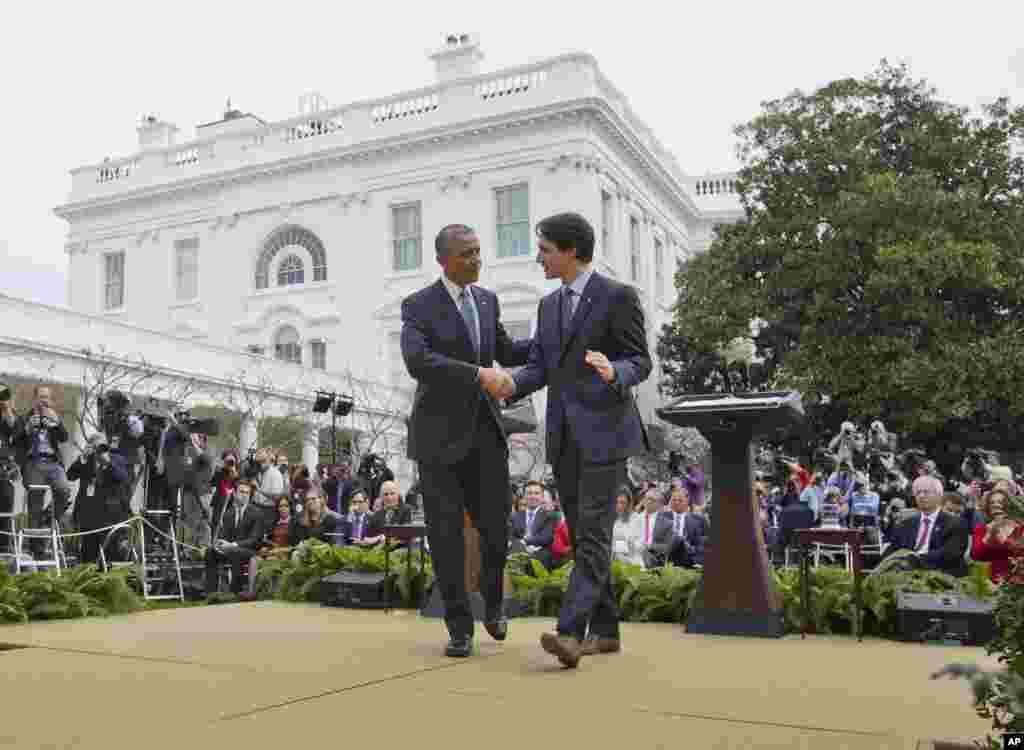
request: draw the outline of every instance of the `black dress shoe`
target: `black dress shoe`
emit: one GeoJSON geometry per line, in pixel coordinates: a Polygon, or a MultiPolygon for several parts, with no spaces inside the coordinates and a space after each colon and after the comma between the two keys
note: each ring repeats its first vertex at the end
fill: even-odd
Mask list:
{"type": "Polygon", "coordinates": [[[468,636],[451,636],[445,650],[446,656],[451,657],[465,658],[470,656],[472,652],[472,638],[468,636]]]}
{"type": "Polygon", "coordinates": [[[484,627],[489,634],[497,641],[505,641],[508,631],[508,622],[506,618],[499,616],[493,619],[490,619],[484,622],[484,627]]]}

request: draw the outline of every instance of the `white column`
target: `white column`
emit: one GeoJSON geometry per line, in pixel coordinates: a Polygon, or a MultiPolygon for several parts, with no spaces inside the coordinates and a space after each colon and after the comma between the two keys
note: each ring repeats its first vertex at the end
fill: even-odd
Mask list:
{"type": "Polygon", "coordinates": [[[257,446],[258,435],[257,422],[256,418],[251,415],[245,415],[242,420],[239,438],[239,447],[240,459],[243,460],[250,448],[257,446]]]}
{"type": "Polygon", "coordinates": [[[319,424],[316,420],[310,419],[306,419],[304,425],[302,455],[302,462],[309,469],[311,476],[315,476],[316,467],[319,462],[319,424]]]}

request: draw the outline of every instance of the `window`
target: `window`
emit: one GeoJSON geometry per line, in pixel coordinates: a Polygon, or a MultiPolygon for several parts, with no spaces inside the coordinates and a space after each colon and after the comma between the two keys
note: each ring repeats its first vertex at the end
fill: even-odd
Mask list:
{"type": "Polygon", "coordinates": [[[286,225],[274,231],[264,244],[257,262],[255,277],[255,288],[259,290],[267,288],[270,278],[270,263],[279,251],[292,246],[304,248],[309,254],[312,261],[313,282],[327,281],[326,253],[323,244],[317,236],[305,228],[294,225],[286,225]]]}
{"type": "Polygon", "coordinates": [[[281,263],[278,269],[278,286],[282,286],[300,284],[304,283],[304,268],[301,259],[295,255],[288,255],[281,263]]]}
{"type": "Polygon", "coordinates": [[[198,249],[199,243],[198,238],[174,240],[175,258],[176,300],[180,302],[193,300],[198,297],[198,249]]]}
{"type": "Polygon", "coordinates": [[[420,268],[422,261],[421,207],[420,203],[392,207],[393,237],[393,268],[395,272],[414,270],[420,268]]]}
{"type": "Polygon", "coordinates": [[[655,257],[655,294],[661,297],[664,293],[663,285],[664,275],[664,258],[663,245],[660,239],[655,239],[654,243],[655,257]]]}
{"type": "Polygon", "coordinates": [[[275,341],[275,357],[279,360],[301,364],[301,346],[298,333],[295,328],[288,326],[284,326],[278,332],[275,341]]]}
{"type": "Polygon", "coordinates": [[[639,221],[634,217],[630,217],[630,239],[631,261],[631,280],[635,282],[639,280],[640,266],[640,236],[639,221]]]}
{"type": "Polygon", "coordinates": [[[311,342],[311,365],[313,369],[326,370],[326,344],[324,341],[316,340],[311,342]]]}
{"type": "Polygon", "coordinates": [[[609,192],[602,190],[601,195],[602,229],[602,251],[607,259],[612,257],[612,238],[613,206],[612,197],[609,192]]]}
{"type": "Polygon", "coordinates": [[[528,191],[525,185],[512,187],[499,189],[495,192],[497,208],[497,254],[499,258],[530,255],[530,244],[528,191]]]}
{"type": "Polygon", "coordinates": [[[264,354],[264,347],[257,345],[248,345],[246,348],[246,352],[251,354],[260,355],[264,354]]]}
{"type": "Polygon", "coordinates": [[[125,252],[109,253],[104,256],[104,310],[113,310],[121,308],[124,304],[125,268],[125,252]]]}

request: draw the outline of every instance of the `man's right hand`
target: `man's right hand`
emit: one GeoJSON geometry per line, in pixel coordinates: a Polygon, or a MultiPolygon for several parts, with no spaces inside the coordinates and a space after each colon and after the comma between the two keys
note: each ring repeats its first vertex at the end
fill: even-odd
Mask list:
{"type": "Polygon", "coordinates": [[[479,368],[479,380],[484,390],[497,400],[504,400],[510,398],[515,392],[515,384],[511,375],[503,370],[496,368],[479,368]]]}

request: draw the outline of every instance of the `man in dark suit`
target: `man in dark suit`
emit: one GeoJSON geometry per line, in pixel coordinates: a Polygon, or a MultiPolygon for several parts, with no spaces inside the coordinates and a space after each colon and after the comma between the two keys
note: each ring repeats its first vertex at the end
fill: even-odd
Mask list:
{"type": "Polygon", "coordinates": [[[418,382],[408,426],[408,457],[418,462],[429,545],[445,611],[445,620],[450,638],[445,654],[463,658],[471,653],[474,622],[465,585],[463,520],[467,511],[481,536],[481,590],[486,606],[484,627],[496,640],[505,640],[508,626],[502,611],[504,569],[508,551],[509,478],[507,441],[493,392],[511,377],[493,367],[495,360],[506,366],[525,365],[529,352],[529,341],[513,341],[502,326],[497,295],[476,285],[481,267],[480,242],[473,229],[463,225],[450,225],[439,231],[434,248],[444,274],[439,281],[403,300],[401,346],[408,373],[418,382]]]}
{"type": "Polygon", "coordinates": [[[964,555],[969,532],[959,517],[940,510],[943,496],[943,487],[941,481],[933,477],[919,477],[914,483],[913,487],[918,513],[899,523],[892,533],[892,544],[886,551],[886,557],[898,550],[914,551],[919,567],[934,569],[958,577],[967,576],[967,566],[964,555]]]}
{"type": "Polygon", "coordinates": [[[206,590],[208,596],[217,590],[217,566],[223,562],[229,562],[232,566],[232,591],[239,594],[242,588],[241,571],[242,563],[252,558],[262,544],[266,532],[263,511],[250,503],[253,492],[253,484],[244,480],[238,483],[233,500],[224,511],[218,537],[206,551],[206,590]]]}
{"type": "Polygon", "coordinates": [[[544,497],[544,488],[542,483],[533,479],[524,486],[527,510],[513,512],[510,517],[510,535],[513,540],[513,551],[528,551],[533,558],[539,560],[549,571],[554,565],[554,558],[551,550],[555,536],[556,518],[543,507],[544,497]]]}
{"type": "Polygon", "coordinates": [[[655,523],[652,543],[648,549],[645,564],[649,567],[656,567],[669,562],[680,567],[692,567],[696,564],[703,564],[704,551],[707,535],[707,522],[703,515],[690,512],[688,496],[685,489],[675,487],[670,502],[670,510],[659,513],[655,523]]]}
{"type": "Polygon", "coordinates": [[[547,279],[562,279],[562,288],[545,296],[539,304],[537,329],[527,365],[514,375],[514,387],[499,394],[526,396],[548,385],[546,423],[546,458],[553,468],[575,555],[575,564],[561,610],[556,633],[545,633],[541,639],[542,647],[570,668],[576,666],[582,654],[619,651],[619,619],[610,571],[617,488],[627,481],[626,458],[646,451],[648,439],[631,389],[647,379],[652,368],[642,310],[636,290],[592,271],[594,232],[588,221],[576,213],[552,216],[538,223],[539,259],[547,279]]]}
{"type": "Polygon", "coordinates": [[[776,549],[781,559],[785,561],[785,550],[789,547],[795,545],[794,532],[799,529],[806,529],[813,528],[815,524],[815,514],[809,504],[810,495],[803,493],[798,500],[791,502],[783,507],[778,516],[778,531],[776,549]]]}
{"type": "Polygon", "coordinates": [[[331,476],[323,482],[323,488],[327,502],[327,508],[345,517],[349,512],[349,502],[352,494],[358,485],[351,475],[351,466],[348,462],[344,462],[331,468],[331,476]]]}

